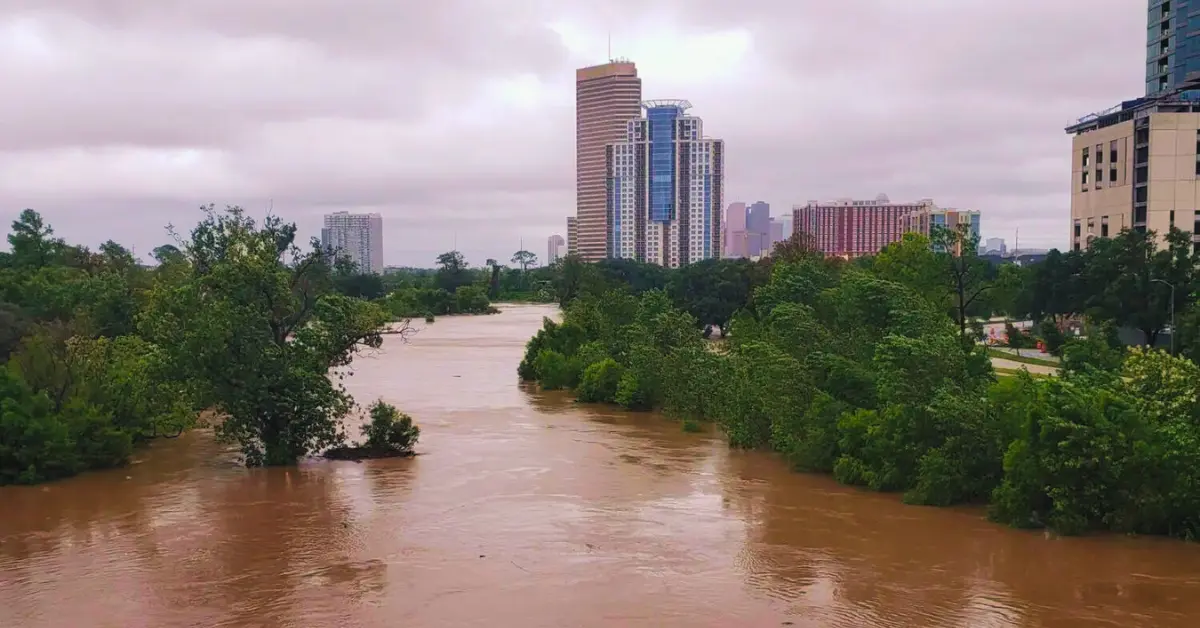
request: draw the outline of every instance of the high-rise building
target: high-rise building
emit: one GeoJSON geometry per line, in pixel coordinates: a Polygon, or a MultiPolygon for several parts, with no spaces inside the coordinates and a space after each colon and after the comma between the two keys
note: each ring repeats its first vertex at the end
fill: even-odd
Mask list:
{"type": "Polygon", "coordinates": [[[987,254],[993,254],[1003,256],[1007,254],[1006,240],[1002,238],[987,238],[981,248],[981,252],[987,254]]]}
{"type": "Polygon", "coordinates": [[[578,254],[578,236],[577,219],[574,217],[569,217],[566,219],[567,225],[567,234],[566,238],[567,244],[567,254],[578,254]]]}
{"type": "Polygon", "coordinates": [[[748,207],[747,229],[747,256],[753,258],[768,254],[770,250],[770,207],[768,203],[761,201],[756,201],[748,207]]]}
{"type": "Polygon", "coordinates": [[[550,236],[547,241],[547,249],[546,264],[549,265],[554,263],[566,255],[566,240],[560,235],[555,234],[550,236]]]}
{"type": "Polygon", "coordinates": [[[606,213],[606,146],[611,143],[624,141],[628,121],[641,116],[641,83],[634,63],[618,60],[606,64],[578,69],[576,73],[576,121],[577,217],[576,243],[569,248],[589,262],[603,259],[607,253],[607,239],[610,231],[606,213]]]}
{"type": "Polygon", "coordinates": [[[1200,92],[1185,90],[1125,102],[1111,109],[1084,117],[1065,130],[1072,135],[1072,179],[1070,241],[1073,250],[1086,249],[1093,238],[1114,236],[1124,229],[1155,231],[1161,244],[1172,226],[1193,234],[1200,233],[1199,193],[1200,162],[1197,158],[1197,146],[1200,141],[1200,92]]]}
{"type": "MultiPolygon", "coordinates": [[[[976,210],[961,210],[946,208],[939,208],[931,204],[908,214],[906,218],[907,226],[907,231],[919,233],[927,237],[932,237],[934,228],[940,228],[954,230],[964,230],[968,235],[977,239],[980,235],[980,225],[981,219],[980,212],[976,210]]],[[[959,240],[955,246],[955,254],[961,254],[963,242],[959,240]]],[[[941,245],[935,244],[935,250],[941,245]]]]}
{"type": "Polygon", "coordinates": [[[352,214],[346,211],[342,211],[324,215],[324,226],[321,232],[321,242],[324,249],[340,257],[346,257],[355,263],[359,272],[379,274],[383,271],[383,250],[382,217],[379,213],[361,214],[352,214]]]}
{"type": "Polygon", "coordinates": [[[762,255],[769,256],[774,252],[775,246],[786,239],[785,235],[784,222],[780,219],[774,218],[770,218],[768,228],[769,226],[768,240],[767,247],[762,251],[762,255]]]}
{"type": "Polygon", "coordinates": [[[692,104],[685,100],[654,100],[645,102],[646,115],[628,122],[625,140],[609,144],[606,149],[608,238],[607,253],[610,257],[632,259],[672,267],[720,256],[724,166],[722,140],[704,137],[702,119],[685,114],[692,104]]]}
{"type": "Polygon", "coordinates": [[[852,258],[876,253],[901,238],[907,227],[906,217],[911,213],[933,206],[933,201],[928,199],[907,203],[892,203],[884,193],[873,200],[841,199],[827,202],[809,201],[807,205],[797,205],[793,207],[793,233],[803,233],[811,237],[813,246],[828,255],[852,258]]]}
{"type": "Polygon", "coordinates": [[[1187,81],[1200,77],[1200,18],[1196,17],[1196,5],[1185,0],[1148,0],[1147,34],[1146,79],[1145,95],[1149,96],[1168,92],[1180,87],[1187,81]]]}
{"type": "Polygon", "coordinates": [[[723,257],[730,258],[741,258],[748,257],[746,235],[748,213],[746,204],[742,202],[735,202],[728,205],[723,224],[723,257]]]}

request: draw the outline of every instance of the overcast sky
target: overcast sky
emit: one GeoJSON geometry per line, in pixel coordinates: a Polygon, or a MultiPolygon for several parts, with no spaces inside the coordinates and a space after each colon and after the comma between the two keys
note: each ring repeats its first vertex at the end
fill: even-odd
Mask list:
{"type": "Polygon", "coordinates": [[[895,201],[931,197],[940,205],[980,209],[984,236],[1020,237],[1022,246],[1064,246],[1069,210],[1069,139],[1062,129],[1074,119],[1144,92],[1145,3],[1138,0],[858,0],[843,3],[788,0],[437,0],[0,0],[0,217],[6,223],[24,207],[37,208],[67,240],[93,245],[111,237],[144,255],[166,240],[164,225],[191,226],[204,203],[243,205],[261,216],[270,207],[311,236],[329,210],[375,211],[385,216],[385,264],[425,265],[456,244],[472,264],[510,256],[521,244],[544,258],[547,236],[565,232],[565,217],[574,213],[573,68],[605,61],[608,32],[614,54],[637,62],[646,98],[689,98],[708,135],[726,139],[727,202],[767,200],[777,216],[810,199],[888,195],[895,201]]]}

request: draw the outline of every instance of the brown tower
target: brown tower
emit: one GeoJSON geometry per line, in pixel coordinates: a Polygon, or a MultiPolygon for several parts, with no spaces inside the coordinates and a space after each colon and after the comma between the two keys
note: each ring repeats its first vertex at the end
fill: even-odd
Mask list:
{"type": "Polygon", "coordinates": [[[634,63],[626,61],[614,61],[609,63],[576,70],[576,85],[577,247],[576,251],[587,261],[596,261],[607,257],[606,169],[605,148],[608,143],[624,141],[628,121],[641,115],[641,83],[634,63]]]}

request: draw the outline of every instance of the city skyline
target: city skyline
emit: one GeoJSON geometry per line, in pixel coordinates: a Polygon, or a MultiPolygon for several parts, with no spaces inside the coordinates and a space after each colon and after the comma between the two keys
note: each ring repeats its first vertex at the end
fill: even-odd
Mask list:
{"type": "Polygon", "coordinates": [[[1071,160],[1061,128],[1080,115],[1146,91],[1145,5],[1114,0],[1096,0],[1084,13],[1066,3],[1017,2],[956,8],[956,30],[945,37],[945,6],[938,2],[872,3],[868,22],[855,30],[881,52],[861,51],[819,63],[826,40],[850,19],[832,7],[755,4],[733,7],[702,3],[682,11],[670,2],[651,2],[632,12],[574,2],[497,10],[454,2],[405,11],[378,2],[296,3],[285,23],[260,6],[219,0],[165,11],[152,3],[130,4],[120,13],[100,13],[82,0],[35,4],[22,0],[0,9],[1,80],[26,96],[4,103],[0,141],[0,218],[11,219],[25,206],[39,210],[64,238],[92,245],[99,224],[115,228],[122,243],[143,253],[167,241],[166,224],[185,228],[200,218],[200,204],[238,204],[260,219],[268,210],[298,224],[301,240],[319,235],[323,214],[340,209],[384,215],[388,264],[431,266],[437,254],[456,246],[474,264],[511,254],[509,242],[534,242],[564,230],[564,216],[573,213],[573,72],[608,59],[608,34],[612,34],[612,55],[633,59],[646,86],[643,99],[684,95],[702,107],[705,120],[729,145],[726,198],[761,199],[782,210],[808,198],[867,197],[884,188],[897,199],[931,195],[949,206],[978,208],[987,215],[983,234],[1010,237],[1020,227],[1023,245],[1066,247],[1069,188],[1061,182],[1071,160]],[[1046,62],[1079,50],[1075,32],[1112,49],[1072,67],[1046,62]],[[451,24],[474,35],[469,45],[444,45],[431,24],[451,24]],[[886,99],[849,97],[850,88],[872,84],[886,99]],[[782,23],[802,24],[803,42],[782,23]],[[404,63],[405,81],[393,80],[396,63],[404,63]],[[70,95],[81,90],[94,95],[86,103],[70,95]],[[954,51],[971,47],[971,64],[954,51]],[[1005,35],[1014,28],[1025,34],[1020,42],[1005,35]],[[888,28],[899,19],[915,28],[888,28]]]}

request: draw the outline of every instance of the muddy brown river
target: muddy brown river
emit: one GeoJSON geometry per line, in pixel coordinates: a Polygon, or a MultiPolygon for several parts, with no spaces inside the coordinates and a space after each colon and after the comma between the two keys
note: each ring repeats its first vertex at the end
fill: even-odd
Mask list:
{"type": "Polygon", "coordinates": [[[423,430],[419,458],[368,462],[307,462],[298,468],[246,470],[204,431],[155,444],[130,467],[43,486],[0,488],[0,627],[59,628],[110,627],[572,627],[576,626],[1057,627],[1200,627],[1200,546],[1175,541],[1116,537],[1057,538],[990,525],[978,509],[934,509],[902,505],[896,497],[845,488],[824,477],[792,473],[771,454],[729,451],[717,432],[689,434],[661,416],[577,405],[561,394],[536,392],[519,386],[514,373],[525,343],[550,308],[518,305],[496,316],[441,319],[404,344],[391,336],[378,354],[358,360],[349,385],[361,403],[381,396],[417,418],[423,430]]]}

